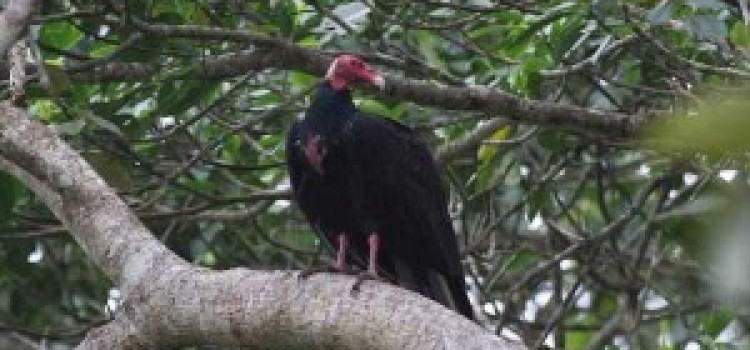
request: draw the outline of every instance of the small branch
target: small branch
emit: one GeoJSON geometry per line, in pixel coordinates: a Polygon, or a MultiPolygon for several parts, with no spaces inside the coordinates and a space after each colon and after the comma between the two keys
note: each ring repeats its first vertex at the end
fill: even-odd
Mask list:
{"type": "Polygon", "coordinates": [[[435,156],[437,164],[444,164],[462,154],[474,149],[480,145],[486,138],[490,137],[493,133],[502,128],[508,126],[507,120],[503,118],[496,118],[481,122],[470,132],[459,139],[446,144],[438,149],[435,156]]]}
{"type": "Polygon", "coordinates": [[[560,76],[581,71],[589,67],[593,67],[599,64],[601,58],[614,52],[621,48],[634,42],[638,37],[635,35],[631,35],[627,37],[616,41],[610,44],[611,37],[607,37],[602,42],[597,50],[592,55],[587,58],[569,66],[556,69],[546,70],[539,71],[542,76],[560,76]]]}
{"type": "MultiPolygon", "coordinates": [[[[723,67],[715,66],[692,60],[685,58],[669,49],[666,45],[648,33],[628,17],[626,15],[626,19],[639,37],[645,39],[645,41],[670,58],[692,69],[703,72],[731,78],[750,79],[750,71],[743,70],[730,67],[723,67]]],[[[627,9],[627,7],[622,8],[627,9]]]]}

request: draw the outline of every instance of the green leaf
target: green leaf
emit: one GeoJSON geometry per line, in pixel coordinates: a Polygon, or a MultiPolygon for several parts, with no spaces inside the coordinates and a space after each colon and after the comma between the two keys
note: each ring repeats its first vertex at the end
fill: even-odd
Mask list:
{"type": "MultiPolygon", "coordinates": [[[[517,184],[520,178],[517,166],[514,166],[517,160],[515,156],[512,152],[506,152],[503,150],[503,156],[497,155],[488,159],[480,164],[472,180],[475,194],[480,194],[493,188],[505,184],[517,184]]],[[[502,150],[496,150],[497,153],[502,150]]]]}
{"type": "Polygon", "coordinates": [[[79,41],[83,37],[83,33],[81,32],[75,27],[67,22],[59,21],[61,22],[55,22],[44,25],[41,30],[40,39],[43,43],[60,49],[69,49],[79,41]]]}
{"type": "Polygon", "coordinates": [[[0,172],[0,197],[0,223],[11,216],[17,201],[23,190],[23,185],[14,177],[4,173],[0,172]]]}
{"type": "Polygon", "coordinates": [[[88,152],[83,154],[84,157],[102,178],[111,186],[116,188],[121,191],[126,191],[132,188],[133,182],[131,176],[131,170],[124,160],[109,153],[99,152],[88,152]]]}
{"type": "Polygon", "coordinates": [[[733,315],[727,310],[712,310],[712,312],[708,313],[702,317],[701,316],[700,322],[706,333],[712,337],[717,337],[729,324],[733,320],[733,315]]]}
{"type": "Polygon", "coordinates": [[[579,15],[573,15],[568,17],[564,21],[560,21],[551,27],[552,29],[549,40],[552,54],[556,57],[561,57],[573,47],[580,40],[581,32],[589,23],[585,16],[579,15]]]}
{"type": "Polygon", "coordinates": [[[715,101],[709,101],[700,108],[684,115],[661,118],[659,122],[652,124],[647,135],[647,140],[663,150],[680,153],[701,153],[718,157],[727,154],[739,154],[750,150],[750,140],[747,136],[747,130],[750,130],[750,119],[746,113],[750,108],[750,102],[745,101],[713,99],[715,101]]]}
{"type": "Polygon", "coordinates": [[[637,62],[630,61],[626,61],[621,64],[626,67],[625,72],[622,78],[622,82],[627,84],[634,85],[641,83],[642,76],[641,65],[637,62]]]}
{"type": "Polygon", "coordinates": [[[592,338],[593,334],[592,332],[578,331],[569,331],[565,333],[565,349],[585,349],[590,342],[592,338]]]}
{"type": "Polygon", "coordinates": [[[294,71],[289,74],[289,80],[293,85],[301,90],[308,87],[317,82],[319,78],[318,77],[302,72],[294,71]]]}
{"type": "Polygon", "coordinates": [[[416,41],[417,47],[420,53],[426,60],[429,66],[442,70],[446,70],[446,65],[438,52],[438,45],[443,41],[436,37],[436,35],[429,31],[425,30],[417,30],[412,32],[412,34],[416,41]]]}
{"type": "Polygon", "coordinates": [[[556,21],[572,11],[576,8],[576,2],[564,2],[547,10],[543,16],[537,20],[532,22],[530,26],[515,38],[513,45],[521,45],[526,43],[539,32],[545,29],[550,24],[556,21]]]}
{"type": "Polygon", "coordinates": [[[750,48],[750,36],[748,32],[748,27],[744,25],[744,23],[738,21],[734,23],[730,31],[729,36],[729,40],[735,45],[746,49],[750,48]]]}
{"type": "MultiPolygon", "coordinates": [[[[479,147],[477,154],[478,158],[481,163],[486,163],[497,154],[498,150],[501,146],[499,145],[486,145],[484,144],[479,147]]],[[[510,135],[511,135],[512,129],[510,125],[501,128],[494,132],[487,140],[494,141],[500,141],[507,140],[510,135]]]]}
{"type": "Polygon", "coordinates": [[[45,64],[44,67],[44,71],[46,72],[48,80],[48,87],[52,95],[57,96],[62,93],[70,87],[70,80],[68,74],[57,65],[45,64]]]}
{"type": "Polygon", "coordinates": [[[521,66],[513,72],[509,78],[509,82],[512,87],[516,88],[518,92],[525,96],[535,96],[539,90],[542,81],[538,71],[548,67],[550,62],[546,57],[532,56],[522,62],[521,66]]]}
{"type": "Polygon", "coordinates": [[[49,122],[54,121],[61,117],[62,111],[59,107],[53,100],[47,99],[38,99],[32,104],[30,108],[30,112],[34,115],[38,116],[41,120],[49,122]]]}

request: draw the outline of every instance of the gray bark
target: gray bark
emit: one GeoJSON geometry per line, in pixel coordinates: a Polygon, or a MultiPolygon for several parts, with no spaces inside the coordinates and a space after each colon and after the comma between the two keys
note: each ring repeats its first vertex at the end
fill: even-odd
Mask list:
{"type": "Polygon", "coordinates": [[[39,6],[40,0],[10,0],[2,13],[0,13],[0,56],[4,56],[9,47],[19,38],[25,29],[27,24],[36,8],[39,6]]]}

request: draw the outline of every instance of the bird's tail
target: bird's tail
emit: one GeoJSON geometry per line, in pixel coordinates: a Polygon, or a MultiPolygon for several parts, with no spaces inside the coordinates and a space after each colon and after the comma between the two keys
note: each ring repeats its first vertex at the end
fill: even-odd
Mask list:
{"type": "Polygon", "coordinates": [[[467,296],[465,284],[463,276],[445,276],[436,272],[430,274],[430,285],[431,293],[435,296],[439,296],[439,299],[433,298],[439,302],[455,310],[470,320],[475,320],[473,310],[467,296]]]}
{"type": "Polygon", "coordinates": [[[471,320],[475,320],[472,308],[467,296],[464,281],[462,276],[456,276],[454,277],[446,276],[431,269],[415,269],[406,264],[399,264],[398,261],[395,265],[398,284],[403,287],[416,292],[422,295],[440,303],[445,306],[456,311],[471,320]]]}
{"type": "Polygon", "coordinates": [[[447,278],[447,283],[451,293],[456,309],[459,313],[463,315],[467,318],[471,320],[475,320],[473,309],[470,303],[467,295],[466,286],[463,275],[456,278],[447,278]]]}

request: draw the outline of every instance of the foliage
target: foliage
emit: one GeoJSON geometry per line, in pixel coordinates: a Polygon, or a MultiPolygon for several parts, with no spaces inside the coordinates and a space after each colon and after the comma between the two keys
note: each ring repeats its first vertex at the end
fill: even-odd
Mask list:
{"type": "MultiPolygon", "coordinates": [[[[392,75],[454,86],[486,85],[532,99],[632,114],[668,114],[668,120],[642,143],[633,138],[624,142],[556,127],[506,121],[442,166],[451,190],[451,208],[463,247],[471,297],[483,312],[481,320],[503,334],[514,333],[530,346],[667,349],[698,345],[708,348],[737,344],[747,315],[720,302],[713,293],[710,256],[705,248],[716,242],[722,217],[711,216],[747,194],[745,101],[716,110],[717,100],[703,96],[746,95],[741,83],[750,76],[747,61],[750,40],[739,2],[714,0],[612,1],[334,1],[134,0],[126,1],[46,1],[31,37],[40,58],[26,100],[31,111],[66,137],[125,199],[159,239],[187,260],[216,269],[235,267],[292,269],[305,267],[324,248],[290,201],[283,159],[285,126],[306,107],[305,101],[318,79],[300,70],[260,69],[237,74],[209,75],[200,67],[227,55],[263,51],[265,47],[231,40],[155,35],[141,30],[140,23],[199,26],[241,30],[331,53],[356,52],[392,75]],[[136,74],[147,67],[157,67],[150,75],[136,74]],[[678,144],[667,148],[655,147],[653,142],[678,144]]],[[[44,339],[74,345],[88,328],[107,318],[116,289],[86,257],[50,212],[12,177],[0,173],[0,319],[3,329],[38,342],[44,339]]],[[[365,92],[356,95],[362,109],[413,125],[433,147],[463,143],[472,132],[499,116],[473,111],[439,110],[400,100],[378,98],[365,92]]]]}

